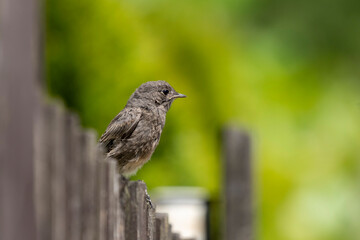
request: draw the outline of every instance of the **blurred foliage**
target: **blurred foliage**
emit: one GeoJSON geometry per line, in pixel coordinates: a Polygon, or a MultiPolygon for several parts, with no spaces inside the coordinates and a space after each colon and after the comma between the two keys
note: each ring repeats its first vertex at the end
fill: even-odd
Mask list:
{"type": "Polygon", "coordinates": [[[224,0],[200,1],[88,0],[64,1],[46,0],[46,73],[50,94],[63,97],[66,105],[80,114],[84,126],[94,128],[101,134],[114,116],[122,109],[131,93],[143,82],[162,79],[172,84],[177,91],[186,94],[188,98],[175,101],[169,113],[161,141],[151,161],[138,172],[134,179],[143,179],[150,188],[160,185],[194,185],[206,187],[215,196],[221,193],[221,130],[225,123],[230,122],[251,131],[254,141],[254,161],[257,239],[280,240],[313,240],[358,239],[360,235],[359,175],[360,109],[359,89],[360,23],[359,2],[354,0],[308,1],[262,0],[244,1],[224,0]]]}

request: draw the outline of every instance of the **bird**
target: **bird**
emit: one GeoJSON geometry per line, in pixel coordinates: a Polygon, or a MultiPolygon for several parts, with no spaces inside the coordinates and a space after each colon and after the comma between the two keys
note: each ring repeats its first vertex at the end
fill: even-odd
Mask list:
{"type": "Polygon", "coordinates": [[[146,82],[140,85],[133,93],[128,100],[125,106],[109,124],[105,131],[100,138],[99,143],[104,150],[108,158],[114,158],[117,162],[118,172],[122,175],[127,178],[134,175],[145,163],[149,161],[160,140],[161,134],[165,124],[166,115],[174,100],[178,98],[185,98],[186,96],[175,91],[173,87],[164,80],[146,82]]]}

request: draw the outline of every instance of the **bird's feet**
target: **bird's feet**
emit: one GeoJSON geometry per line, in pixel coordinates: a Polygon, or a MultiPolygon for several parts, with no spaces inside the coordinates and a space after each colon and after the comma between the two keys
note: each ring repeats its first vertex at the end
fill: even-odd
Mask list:
{"type": "Polygon", "coordinates": [[[148,193],[147,194],[147,190],[145,190],[145,199],[148,204],[149,204],[152,209],[155,209],[153,205],[150,197],[148,193]]]}
{"type": "Polygon", "coordinates": [[[121,181],[126,183],[130,180],[124,176],[121,174],[120,173],[120,177],[121,181]]]}

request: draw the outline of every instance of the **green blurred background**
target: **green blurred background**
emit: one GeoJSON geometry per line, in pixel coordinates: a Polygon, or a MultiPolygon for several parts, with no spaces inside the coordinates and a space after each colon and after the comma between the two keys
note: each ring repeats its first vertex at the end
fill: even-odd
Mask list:
{"type": "Polygon", "coordinates": [[[46,0],[46,75],[50,95],[63,98],[67,106],[79,114],[85,127],[95,128],[100,135],[110,121],[124,106],[131,93],[143,82],[164,79],[189,98],[176,101],[169,112],[160,144],[150,162],[143,167],[133,179],[144,179],[150,189],[162,185],[179,185],[202,186],[208,189],[215,201],[221,198],[221,130],[228,121],[250,131],[254,142],[254,169],[256,220],[256,239],[273,240],[309,240],[360,239],[360,149],[360,100],[359,96],[360,52],[360,2],[355,0],[319,0],[315,1],[257,0],[166,1],[162,0],[46,0]]]}

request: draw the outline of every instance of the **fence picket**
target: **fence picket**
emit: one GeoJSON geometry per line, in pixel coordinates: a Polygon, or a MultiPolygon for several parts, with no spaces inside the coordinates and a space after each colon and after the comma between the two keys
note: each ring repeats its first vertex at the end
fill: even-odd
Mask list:
{"type": "Polygon", "coordinates": [[[129,187],[128,185],[130,196],[130,200],[128,206],[128,211],[129,217],[126,223],[126,239],[132,240],[141,239],[146,239],[147,232],[146,231],[147,222],[146,217],[147,217],[146,210],[145,195],[146,187],[144,182],[140,181],[134,182],[129,182],[129,187]]]}
{"type": "Polygon", "coordinates": [[[121,176],[120,175],[118,179],[119,185],[119,230],[118,228],[119,234],[119,238],[122,240],[126,240],[127,231],[126,230],[127,222],[129,217],[128,210],[128,206],[130,199],[130,193],[128,187],[128,180],[121,176]]]}
{"type": "Polygon", "coordinates": [[[51,137],[49,150],[50,152],[51,169],[52,179],[51,184],[52,212],[52,240],[61,240],[66,239],[67,235],[67,230],[66,225],[67,217],[66,204],[67,200],[66,191],[66,180],[67,173],[65,157],[64,153],[65,151],[65,137],[64,133],[65,127],[64,109],[59,105],[49,105],[47,110],[48,114],[47,116],[50,120],[50,131],[49,133],[51,137]]]}
{"type": "Polygon", "coordinates": [[[34,142],[35,176],[35,182],[36,200],[35,202],[36,206],[37,238],[40,240],[51,240],[52,222],[52,208],[51,191],[51,184],[52,172],[50,159],[52,154],[51,139],[51,116],[52,112],[49,106],[42,104],[39,108],[38,114],[35,120],[34,133],[34,142]]]}
{"type": "Polygon", "coordinates": [[[168,214],[164,213],[156,213],[155,216],[155,238],[157,240],[168,240],[169,234],[168,232],[169,230],[168,224],[169,226],[168,219],[168,214]]]}
{"type": "Polygon", "coordinates": [[[116,186],[117,186],[118,180],[117,178],[116,163],[114,160],[110,159],[106,159],[107,163],[108,162],[107,166],[108,186],[107,184],[108,190],[108,213],[107,218],[108,216],[107,223],[108,221],[107,228],[107,240],[115,240],[117,235],[117,211],[118,211],[116,202],[118,198],[118,190],[116,186]]]}
{"type": "Polygon", "coordinates": [[[83,181],[81,202],[82,206],[81,236],[81,240],[94,240],[97,238],[96,233],[96,195],[97,197],[96,187],[96,135],[94,131],[88,130],[81,133],[81,162],[83,174],[83,181]]]}
{"type": "Polygon", "coordinates": [[[253,239],[252,226],[252,211],[251,198],[252,194],[251,187],[251,144],[250,137],[246,132],[237,130],[236,128],[227,128],[224,132],[224,146],[225,164],[224,168],[225,172],[224,175],[225,179],[224,183],[225,195],[225,236],[225,240],[246,240],[253,239]]]}
{"type": "Polygon", "coordinates": [[[108,162],[100,159],[98,161],[99,177],[98,181],[99,181],[98,185],[99,201],[99,235],[98,239],[101,240],[107,240],[108,238],[108,232],[107,227],[109,223],[108,221],[109,217],[108,218],[109,210],[108,206],[109,200],[109,195],[108,180],[109,180],[107,168],[108,162]]]}
{"type": "MultiPolygon", "coordinates": [[[[147,240],[154,240],[155,230],[155,209],[152,205],[152,204],[147,201],[146,202],[146,221],[147,219],[146,228],[147,240]]],[[[145,188],[145,194],[147,194],[147,190],[145,188]]]]}
{"type": "Polygon", "coordinates": [[[68,216],[67,221],[68,236],[67,239],[72,240],[77,240],[81,238],[81,188],[82,190],[81,181],[81,167],[81,149],[80,138],[79,121],[76,115],[69,113],[65,115],[66,128],[65,129],[65,145],[66,149],[65,152],[66,156],[67,172],[66,178],[67,190],[67,212],[68,216]]]}
{"type": "Polygon", "coordinates": [[[175,240],[180,240],[180,234],[176,233],[172,233],[172,238],[170,239],[175,240]]]}

